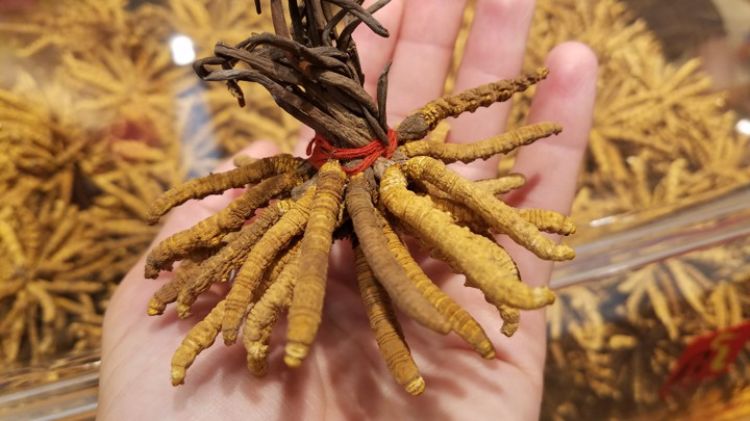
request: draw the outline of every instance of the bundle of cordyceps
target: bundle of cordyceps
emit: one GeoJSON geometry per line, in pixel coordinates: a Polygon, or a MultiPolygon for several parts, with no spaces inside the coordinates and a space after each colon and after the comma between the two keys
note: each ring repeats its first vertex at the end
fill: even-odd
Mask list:
{"type": "Polygon", "coordinates": [[[570,247],[557,244],[542,233],[571,234],[575,228],[565,215],[541,209],[513,209],[497,196],[523,185],[524,177],[513,174],[489,180],[467,181],[446,167],[447,163],[486,159],[559,132],[562,128],[552,123],[535,124],[468,145],[438,143],[423,140],[441,120],[509,99],[545,77],[544,70],[517,79],[493,83],[430,102],[390,129],[386,119],[387,68],[378,80],[377,98],[371,98],[363,88],[364,78],[351,34],[362,23],[381,36],[389,34],[371,14],[389,2],[381,1],[366,9],[354,0],[289,1],[285,9],[280,0],[269,2],[275,33],[256,34],[234,46],[217,44],[214,56],[195,62],[195,70],[204,81],[225,81],[231,93],[244,103],[239,81],[256,82],[269,91],[280,107],[317,132],[308,148],[308,160],[282,155],[256,160],[240,159],[236,169],[195,179],[169,191],[151,207],[153,222],[177,205],[234,188],[247,188],[241,196],[220,212],[159,243],[147,257],[145,277],[154,278],[180,260],[174,277],[156,292],[149,305],[149,314],[162,314],[167,304],[176,301],[178,316],[187,317],[194,300],[216,282],[232,282],[228,294],[189,332],[172,359],[172,383],[183,383],[186,370],[201,351],[211,345],[220,331],[226,345],[235,343],[241,328],[250,371],[258,376],[266,372],[271,332],[282,311],[289,310],[284,362],[294,368],[307,356],[321,321],[330,249],[335,239],[350,238],[356,257],[357,284],[379,347],[392,375],[410,394],[420,394],[425,386],[404,340],[393,306],[425,327],[445,335],[453,330],[485,358],[493,358],[495,349],[480,325],[432,282],[412,256],[402,236],[415,236],[432,254],[466,276],[466,285],[480,289],[504,320],[502,331],[509,336],[518,328],[520,310],[540,308],[554,302],[554,295],[547,287],[531,288],[520,282],[518,270],[507,252],[492,239],[495,232],[504,234],[545,260],[568,260],[575,255],[570,247]]]}

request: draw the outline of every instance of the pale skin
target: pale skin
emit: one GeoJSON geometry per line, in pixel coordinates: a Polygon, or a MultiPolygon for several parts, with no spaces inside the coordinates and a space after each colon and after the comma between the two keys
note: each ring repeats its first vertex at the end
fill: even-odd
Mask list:
{"type": "MultiPolygon", "coordinates": [[[[217,287],[198,300],[192,318],[178,321],[171,307],[159,318],[146,316],[147,301],[156,289],[172,275],[165,273],[156,281],[143,278],[144,258],[129,272],[112,299],[105,319],[98,416],[104,420],[196,419],[286,419],[428,419],[433,420],[468,419],[537,420],[542,396],[546,335],[543,311],[523,312],[519,331],[510,339],[500,333],[501,322],[496,310],[487,304],[477,290],[463,287],[463,279],[433,259],[419,258],[429,275],[483,325],[496,347],[496,359],[484,361],[455,335],[439,336],[401,317],[406,337],[428,387],[420,397],[408,396],[393,380],[379,354],[358,295],[349,243],[339,243],[334,249],[329,276],[323,321],[312,351],[299,369],[289,369],[283,365],[283,327],[274,337],[268,375],[256,379],[245,369],[245,351],[241,344],[226,348],[221,339],[197,358],[181,387],[170,386],[169,371],[171,355],[187,332],[227,291],[217,287]]],[[[592,119],[597,65],[593,52],[579,43],[565,43],[551,51],[546,62],[552,73],[538,88],[528,122],[555,121],[564,127],[563,133],[522,149],[514,170],[526,175],[529,185],[507,199],[514,205],[569,212],[576,180],[592,119]]],[[[440,95],[451,58],[451,48],[460,24],[463,0],[395,0],[375,15],[391,31],[391,37],[385,40],[363,30],[357,38],[370,93],[381,69],[391,60],[388,118],[393,126],[409,112],[440,95]]],[[[519,74],[534,5],[532,0],[477,0],[478,9],[457,81],[458,90],[519,74]]],[[[449,141],[467,143],[504,131],[509,105],[500,104],[454,121],[449,141]]],[[[227,205],[236,191],[197,202],[191,201],[168,215],[160,239],[192,225],[227,205]]],[[[502,238],[498,239],[511,251],[526,282],[541,286],[549,281],[551,266],[502,238]]],[[[455,167],[469,178],[493,177],[496,161],[455,167]]],[[[245,152],[260,158],[278,152],[269,142],[257,142],[245,152]]],[[[305,131],[298,146],[301,152],[312,134],[305,131]]]]}

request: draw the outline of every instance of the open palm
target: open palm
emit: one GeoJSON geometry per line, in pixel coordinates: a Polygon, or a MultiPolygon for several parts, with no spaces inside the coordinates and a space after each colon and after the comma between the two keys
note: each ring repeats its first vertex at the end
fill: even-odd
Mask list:
{"type": "MultiPolygon", "coordinates": [[[[219,343],[202,353],[188,372],[185,385],[173,389],[169,380],[170,358],[186,333],[226,292],[226,286],[216,286],[196,302],[192,318],[179,321],[170,309],[161,318],[148,318],[145,307],[151,295],[171,274],[165,273],[156,282],[143,279],[144,258],[130,271],[113,297],[105,319],[99,414],[101,419],[303,419],[538,419],[541,398],[545,345],[544,311],[523,312],[520,330],[510,339],[499,333],[500,320],[495,308],[485,302],[480,292],[463,286],[463,276],[454,275],[446,266],[432,259],[420,259],[428,275],[481,323],[496,346],[496,358],[485,361],[454,335],[443,337],[402,318],[404,333],[428,387],[421,397],[408,396],[392,379],[378,352],[357,289],[350,247],[342,241],[334,246],[322,326],[309,356],[299,369],[287,369],[282,362],[283,337],[273,338],[268,375],[256,379],[245,368],[245,352],[241,344],[227,348],[219,343]]],[[[546,60],[552,75],[538,87],[529,122],[554,121],[566,128],[563,133],[522,149],[514,170],[527,176],[527,186],[507,199],[515,205],[568,212],[592,117],[597,62],[587,47],[570,42],[554,49],[546,60]]],[[[366,88],[372,93],[376,76],[390,61],[389,120],[396,123],[408,113],[440,95],[450,63],[452,47],[461,22],[464,1],[424,0],[395,0],[375,15],[392,33],[386,40],[364,30],[356,36],[365,73],[370,76],[366,88]]],[[[476,15],[457,80],[457,91],[519,74],[534,5],[532,0],[478,0],[476,15]]],[[[453,121],[449,142],[470,142],[502,132],[508,113],[508,105],[499,104],[453,121]]],[[[227,205],[237,193],[232,191],[197,202],[193,200],[172,212],[157,241],[190,226],[227,205]]],[[[547,283],[552,266],[504,239],[499,239],[519,265],[522,276],[531,286],[547,283]]],[[[496,162],[488,161],[455,168],[471,179],[495,176],[496,162]]],[[[275,148],[268,142],[256,142],[245,153],[258,157],[275,154],[275,148]]],[[[311,136],[309,132],[302,136],[299,152],[311,136]]]]}

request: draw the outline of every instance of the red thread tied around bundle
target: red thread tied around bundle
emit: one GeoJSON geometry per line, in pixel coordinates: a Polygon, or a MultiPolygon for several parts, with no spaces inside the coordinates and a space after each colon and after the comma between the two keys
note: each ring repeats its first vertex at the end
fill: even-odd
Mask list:
{"type": "Polygon", "coordinates": [[[350,168],[344,168],[345,173],[350,175],[359,173],[372,166],[377,159],[382,156],[389,159],[393,154],[398,146],[396,132],[390,129],[388,131],[388,145],[386,146],[379,140],[374,140],[362,147],[356,148],[339,148],[335,147],[324,137],[317,133],[307,146],[308,161],[317,168],[320,168],[324,163],[330,159],[345,160],[352,160],[359,159],[363,160],[356,167],[350,168]]]}

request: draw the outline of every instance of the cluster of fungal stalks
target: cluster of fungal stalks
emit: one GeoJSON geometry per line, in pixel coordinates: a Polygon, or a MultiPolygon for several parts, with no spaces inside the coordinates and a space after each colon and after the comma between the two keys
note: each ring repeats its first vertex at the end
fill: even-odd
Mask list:
{"type": "Polygon", "coordinates": [[[81,215],[76,208],[57,201],[54,208],[43,208],[40,215],[32,214],[29,209],[7,206],[0,208],[0,240],[4,246],[0,253],[4,262],[0,277],[0,313],[4,314],[0,327],[0,354],[5,365],[20,359],[35,363],[63,348],[85,349],[97,346],[100,337],[104,301],[102,297],[109,293],[107,284],[96,279],[106,267],[121,258],[106,255],[106,247],[96,243],[96,239],[84,233],[86,226],[76,221],[81,215]],[[81,260],[74,265],[72,260],[81,260]]]}
{"type": "MultiPolygon", "coordinates": [[[[210,128],[217,127],[217,137],[229,137],[228,132],[240,122],[267,120],[273,127],[282,127],[281,120],[252,111],[209,118],[202,106],[203,95],[219,97],[201,88],[189,68],[175,66],[166,47],[170,35],[207,27],[192,21],[177,21],[189,15],[202,22],[228,15],[227,1],[211,1],[199,7],[193,0],[172,0],[168,4],[131,7],[123,0],[66,0],[43,3],[29,9],[5,11],[0,15],[0,54],[6,67],[0,79],[0,207],[0,283],[0,368],[11,368],[20,363],[45,364],[52,357],[99,348],[102,316],[112,291],[153,238],[158,229],[144,224],[148,207],[165,189],[178,183],[186,174],[207,173],[220,154],[207,139],[215,137],[210,128]]],[[[271,19],[234,6],[231,11],[238,31],[270,29],[271,19]]],[[[252,134],[279,141],[291,128],[252,134]]],[[[273,100],[252,94],[254,105],[273,104],[273,100]]],[[[196,48],[209,48],[213,41],[202,46],[196,38],[196,48]]]]}
{"type": "MultiPolygon", "coordinates": [[[[148,204],[180,179],[174,142],[152,118],[161,113],[140,114],[121,92],[137,93],[142,101],[154,91],[141,92],[126,81],[134,79],[126,71],[135,69],[154,76],[153,68],[164,68],[164,62],[147,46],[137,51],[124,30],[118,35],[116,28],[127,20],[122,1],[65,1],[49,5],[49,14],[40,13],[30,20],[4,13],[0,22],[0,34],[17,33],[4,44],[6,71],[0,79],[0,193],[4,199],[0,207],[0,302],[0,357],[3,368],[17,367],[17,363],[43,364],[62,353],[97,349],[100,343],[102,316],[113,288],[151,241],[157,229],[143,224],[148,204]],[[84,43],[92,40],[109,43],[116,52],[106,51],[85,63],[83,49],[99,51],[103,48],[84,43]],[[144,63],[143,56],[157,59],[150,71],[144,63]]],[[[169,106],[157,99],[148,103],[169,106]]]]}
{"type": "MultiPolygon", "coordinates": [[[[134,119],[137,126],[146,124],[152,138],[148,144],[119,148],[118,152],[136,154],[135,159],[147,158],[153,162],[180,163],[178,177],[205,175],[216,166],[220,158],[247,145],[246,139],[265,139],[273,141],[285,152],[290,152],[297,138],[298,122],[277,107],[270,96],[258,86],[247,86],[246,93],[253,105],[252,110],[241,110],[221,87],[215,84],[203,84],[187,67],[174,64],[168,44],[175,34],[188,36],[198,54],[209,54],[217,38],[238,43],[247,33],[269,31],[272,27],[268,14],[258,15],[244,3],[228,0],[172,0],[156,3],[150,2],[134,6],[123,0],[63,0],[38,5],[28,10],[4,13],[0,18],[0,39],[4,42],[0,52],[14,68],[19,66],[45,84],[61,88],[74,97],[79,112],[80,126],[85,127],[120,120],[128,131],[134,119]]],[[[0,76],[0,87],[14,86],[13,70],[0,76]]]]}
{"type": "MultiPolygon", "coordinates": [[[[665,415],[656,418],[672,418],[683,415],[689,402],[722,400],[747,387],[750,370],[750,357],[744,344],[736,361],[729,361],[728,372],[717,378],[673,388],[667,399],[661,398],[659,392],[676,368],[676,363],[696,337],[746,324],[750,304],[750,239],[738,238],[676,256],[582,284],[557,289],[558,300],[548,309],[549,331],[549,355],[545,376],[544,419],[569,420],[606,416],[614,418],[632,418],[659,411],[665,415]]],[[[737,215],[737,226],[747,221],[747,211],[737,215]]],[[[706,229],[723,223],[714,221],[701,224],[706,229]]]]}
{"type": "MultiPolygon", "coordinates": [[[[600,64],[597,102],[589,149],[571,214],[579,227],[597,219],[620,220],[612,215],[630,214],[617,228],[633,223],[642,223],[746,186],[750,179],[748,138],[734,133],[735,114],[726,110],[724,93],[715,93],[698,59],[670,63],[662,51],[675,45],[662,46],[652,30],[628,8],[630,1],[604,0],[539,0],[530,32],[525,67],[530,70],[543,63],[546,52],[572,35],[596,51],[600,64]]],[[[559,299],[548,309],[549,355],[546,368],[543,419],[567,420],[608,417],[629,418],[658,413],[654,419],[692,415],[697,419],[712,419],[695,410],[683,411],[689,402],[726,402],[729,395],[745,386],[749,366],[746,350],[727,376],[699,387],[694,394],[665,403],[658,398],[658,390],[691,337],[742,323],[749,311],[748,241],[741,240],[650,265],[587,284],[555,289],[559,299]]],[[[511,120],[521,125],[533,94],[532,89],[516,97],[511,120]]],[[[607,233],[606,226],[579,230],[574,241],[583,243],[607,233]]],[[[501,170],[513,162],[509,159],[501,162],[501,170]]]]}
{"type": "Polygon", "coordinates": [[[3,262],[0,277],[0,355],[3,365],[11,366],[17,361],[38,363],[62,351],[95,349],[100,341],[102,315],[115,284],[133,264],[139,251],[146,247],[156,230],[143,224],[144,204],[156,199],[177,171],[168,167],[168,162],[155,166],[144,160],[124,160],[114,147],[121,142],[137,143],[138,139],[120,136],[113,130],[84,130],[77,122],[78,111],[62,90],[35,86],[32,78],[20,75],[14,92],[0,90],[0,193],[4,199],[0,207],[0,258],[3,262]]]}
{"type": "Polygon", "coordinates": [[[219,42],[212,57],[197,61],[193,67],[204,81],[226,81],[230,91],[243,103],[239,81],[256,82],[269,91],[279,106],[316,131],[307,160],[281,155],[250,162],[243,158],[236,169],[192,180],[167,192],[151,206],[150,215],[154,222],[175,206],[234,188],[246,188],[245,192],[222,211],[162,241],[147,255],[145,277],[154,278],[180,260],[174,276],[155,293],[149,304],[149,314],[161,314],[169,303],[176,302],[179,317],[188,317],[192,303],[215,282],[232,282],[228,294],[186,337],[172,359],[172,382],[179,385],[196,356],[213,342],[220,331],[226,345],[235,343],[241,334],[252,374],[265,374],[271,331],[283,310],[289,312],[284,361],[291,368],[300,365],[310,350],[321,322],[330,249],[334,240],[350,237],[356,257],[357,281],[378,346],[395,380],[410,394],[421,394],[426,386],[414,363],[394,313],[394,306],[426,328],[444,334],[455,332],[485,358],[492,358],[495,350],[481,326],[428,278],[403,242],[405,234],[415,237],[434,255],[465,275],[467,285],[481,290],[503,319],[502,332],[509,336],[518,328],[520,310],[540,308],[554,302],[554,294],[546,287],[531,288],[521,282],[517,268],[508,253],[492,239],[491,234],[504,234],[542,258],[559,261],[574,258],[573,249],[555,242],[543,232],[567,235],[575,230],[567,216],[541,209],[515,209],[502,202],[498,195],[523,185],[523,177],[516,174],[475,182],[464,179],[446,167],[447,163],[487,159],[559,132],[562,128],[552,123],[538,123],[467,145],[437,143],[423,140],[442,120],[508,99],[547,76],[544,69],[514,80],[500,81],[432,101],[403,120],[394,130],[386,122],[387,68],[380,77],[375,100],[365,92],[352,31],[362,23],[383,37],[389,34],[371,15],[388,1],[377,2],[367,10],[352,0],[290,2],[286,6],[291,27],[287,26],[282,1],[269,2],[275,33],[256,34],[232,47],[219,42]]]}
{"type": "MultiPolygon", "coordinates": [[[[584,229],[590,222],[606,218],[610,221],[618,220],[616,216],[640,211],[636,222],[670,214],[676,209],[711,199],[729,191],[750,183],[750,139],[733,131],[737,116],[726,110],[725,92],[715,92],[708,74],[702,70],[699,58],[671,63],[665,58],[664,49],[652,31],[628,7],[630,1],[606,0],[539,0],[531,27],[524,69],[533,69],[544,63],[545,55],[555,46],[572,38],[585,43],[596,52],[600,64],[596,106],[588,150],[571,214],[580,229],[574,241],[585,242],[607,231],[600,222],[595,229],[584,229]]],[[[531,102],[533,90],[517,97],[511,118],[515,126],[522,125],[531,102]]],[[[501,161],[501,170],[512,164],[512,159],[501,161]]],[[[705,35],[702,25],[696,32],[705,35]]]]}

